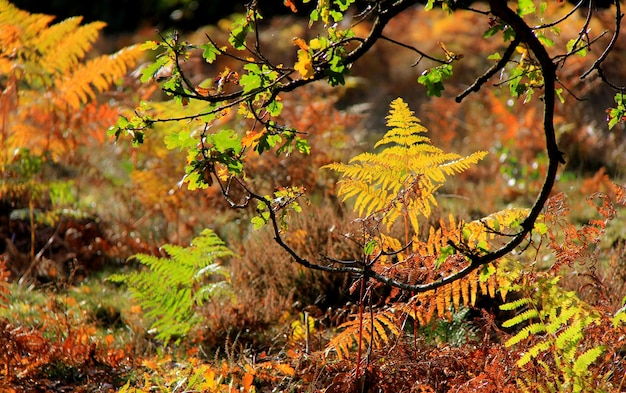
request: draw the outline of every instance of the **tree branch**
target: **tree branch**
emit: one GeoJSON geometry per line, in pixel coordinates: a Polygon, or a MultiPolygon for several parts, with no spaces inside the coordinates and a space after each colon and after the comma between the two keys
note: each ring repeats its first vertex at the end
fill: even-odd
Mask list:
{"type": "Polygon", "coordinates": [[[464,91],[455,98],[456,102],[459,103],[468,95],[473,92],[478,92],[483,85],[493,76],[498,72],[503,69],[510,60],[513,53],[518,46],[520,42],[518,38],[516,37],[507,48],[503,54],[500,60],[489,69],[485,73],[475,80],[475,82],[464,91]]]}

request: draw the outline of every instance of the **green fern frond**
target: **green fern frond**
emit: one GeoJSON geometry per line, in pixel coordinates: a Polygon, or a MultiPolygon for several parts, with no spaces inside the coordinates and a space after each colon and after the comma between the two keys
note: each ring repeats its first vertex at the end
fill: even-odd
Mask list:
{"type": "MultiPolygon", "coordinates": [[[[560,275],[555,277],[546,275],[520,285],[520,292],[532,294],[521,299],[504,304],[502,308],[511,311],[524,309],[519,314],[503,323],[504,327],[520,326],[532,320],[532,323],[522,327],[519,332],[504,343],[507,347],[518,345],[523,354],[516,363],[520,368],[533,361],[545,369],[545,377],[534,387],[537,392],[541,390],[550,392],[565,391],[575,392],[592,391],[597,382],[588,369],[604,350],[603,346],[594,346],[592,342],[585,341],[585,329],[597,321],[599,316],[588,304],[578,298],[574,291],[568,291],[559,286],[560,275]]],[[[518,381],[518,385],[524,392],[528,380],[518,381]]]]}
{"type": "Polygon", "coordinates": [[[536,308],[532,308],[518,314],[514,317],[504,322],[502,326],[507,328],[519,325],[525,322],[535,318],[539,318],[539,313],[536,308]]]}
{"type": "Polygon", "coordinates": [[[518,309],[528,304],[532,304],[533,300],[530,298],[522,298],[500,305],[500,309],[504,311],[510,311],[518,309]]]}
{"type": "Polygon", "coordinates": [[[583,325],[578,321],[572,324],[559,334],[557,336],[555,342],[556,348],[562,350],[567,350],[567,349],[577,345],[579,341],[583,338],[583,330],[582,332],[583,325]]]}
{"type": "Polygon", "coordinates": [[[553,344],[549,341],[542,341],[529,348],[524,354],[516,363],[517,367],[522,367],[535,358],[541,353],[547,351],[553,344]]]}
{"type": "Polygon", "coordinates": [[[586,351],[579,356],[574,363],[572,368],[573,372],[577,375],[583,375],[583,373],[586,373],[590,365],[594,363],[604,351],[606,348],[603,346],[599,346],[590,349],[586,351]]]}
{"type": "Polygon", "coordinates": [[[112,275],[107,279],[113,282],[126,283],[133,297],[145,311],[145,316],[153,321],[151,327],[158,332],[156,337],[163,340],[166,344],[174,337],[183,338],[198,321],[197,308],[207,301],[226,296],[232,296],[232,290],[230,286],[230,273],[216,260],[235,255],[213,231],[206,229],[187,248],[174,245],[164,245],[163,249],[169,257],[164,258],[143,254],[139,254],[134,257],[147,269],[126,275],[112,275]],[[209,284],[204,281],[209,277],[213,280],[209,284]],[[215,278],[223,278],[217,282],[215,278]]]}
{"type": "Polygon", "coordinates": [[[544,325],[540,323],[533,323],[523,328],[516,334],[505,342],[505,346],[509,347],[517,344],[528,338],[529,336],[534,335],[532,336],[542,333],[546,332],[546,329],[544,325]]]}

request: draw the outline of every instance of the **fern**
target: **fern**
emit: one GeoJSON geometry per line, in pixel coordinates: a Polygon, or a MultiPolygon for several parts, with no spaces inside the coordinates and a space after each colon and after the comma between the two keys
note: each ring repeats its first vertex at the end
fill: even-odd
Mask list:
{"type": "MultiPolygon", "coordinates": [[[[542,383],[541,390],[550,391],[568,391],[575,392],[590,391],[594,383],[589,367],[597,360],[604,350],[604,346],[595,346],[591,343],[585,342],[585,330],[597,321],[598,317],[587,304],[580,300],[573,291],[564,291],[558,284],[559,277],[551,278],[542,277],[532,284],[527,283],[520,293],[530,293],[521,299],[506,303],[500,307],[504,310],[520,311],[517,315],[503,323],[503,327],[516,327],[521,329],[504,344],[508,347],[518,345],[523,347],[523,354],[516,363],[520,368],[532,361],[544,366],[547,374],[542,383]],[[556,364],[556,371],[545,363],[546,355],[556,364]]],[[[529,381],[518,381],[523,392],[528,390],[529,381]]]]}
{"type": "MultiPolygon", "coordinates": [[[[83,25],[81,17],[73,17],[52,25],[54,17],[42,14],[31,14],[15,7],[6,0],[0,0],[0,48],[0,78],[5,82],[2,106],[8,109],[0,114],[1,134],[4,151],[3,163],[8,160],[8,152],[18,149],[29,149],[35,156],[50,152],[53,159],[65,159],[77,150],[78,144],[86,129],[98,128],[101,135],[115,120],[118,111],[113,111],[106,117],[99,116],[103,111],[86,110],[85,104],[95,101],[96,95],[115,86],[143,55],[144,51],[137,45],[125,48],[112,55],[103,55],[84,61],[106,23],[94,22],[83,25]]],[[[99,104],[101,108],[110,104],[99,104]]]]}
{"type": "Polygon", "coordinates": [[[430,139],[423,135],[427,130],[402,99],[398,98],[391,103],[387,123],[389,131],[375,144],[375,148],[384,147],[379,153],[363,153],[352,158],[348,164],[334,163],[323,167],[340,173],[342,177],[339,183],[338,195],[344,200],[355,198],[355,210],[361,215],[381,214],[383,223],[389,228],[399,217],[403,217],[411,223],[414,231],[418,232],[418,218],[430,216],[432,207],[437,205],[434,194],[448,176],[462,172],[486,156],[486,152],[477,152],[465,157],[451,153],[446,153],[430,144],[430,139]]]}
{"type": "Polygon", "coordinates": [[[151,327],[158,332],[156,336],[167,344],[174,336],[179,342],[201,318],[197,314],[197,308],[207,301],[225,296],[232,296],[229,272],[217,262],[218,259],[235,255],[213,231],[205,229],[200,236],[194,239],[190,247],[182,247],[174,245],[164,245],[163,249],[170,257],[164,258],[143,254],[139,254],[134,257],[148,269],[126,275],[113,275],[108,278],[109,281],[127,284],[133,296],[146,311],[145,316],[153,320],[151,327]],[[214,281],[218,277],[222,277],[223,281],[214,281]],[[208,284],[206,278],[212,279],[208,284]]]}
{"type": "Polygon", "coordinates": [[[83,104],[88,102],[96,97],[96,93],[105,91],[123,77],[135,63],[138,57],[142,52],[138,45],[122,48],[121,50],[109,56],[100,56],[85,63],[77,66],[71,71],[70,75],[55,79],[54,83],[62,101],[66,103],[73,109],[77,109],[83,104]]]}
{"type": "Polygon", "coordinates": [[[363,315],[362,321],[357,317],[340,325],[337,329],[343,329],[340,333],[334,336],[328,343],[325,351],[327,355],[332,352],[336,353],[339,359],[348,358],[352,349],[358,345],[360,329],[362,325],[362,338],[364,343],[372,343],[372,348],[379,348],[388,343],[392,336],[397,336],[401,333],[395,323],[395,316],[391,310],[385,310],[363,315]]]}

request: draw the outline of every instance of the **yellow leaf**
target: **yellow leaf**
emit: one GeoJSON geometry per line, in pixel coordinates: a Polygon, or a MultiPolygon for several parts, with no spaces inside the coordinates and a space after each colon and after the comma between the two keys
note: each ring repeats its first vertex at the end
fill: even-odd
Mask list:
{"type": "Polygon", "coordinates": [[[313,50],[317,50],[322,49],[322,45],[321,41],[317,38],[315,38],[310,41],[310,46],[313,50]]]}
{"type": "Polygon", "coordinates": [[[205,370],[204,376],[206,383],[206,387],[208,387],[210,391],[214,391],[217,389],[217,385],[216,374],[214,370],[209,368],[206,372],[205,370]]]}
{"type": "Polygon", "coordinates": [[[315,73],[313,67],[312,58],[308,51],[300,49],[298,52],[298,60],[294,66],[295,70],[299,72],[303,79],[312,79],[315,73]]]}

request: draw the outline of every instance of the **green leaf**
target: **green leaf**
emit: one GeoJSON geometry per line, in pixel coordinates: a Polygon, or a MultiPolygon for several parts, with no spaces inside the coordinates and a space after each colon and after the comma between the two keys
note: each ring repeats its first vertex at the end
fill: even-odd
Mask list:
{"type": "Polygon", "coordinates": [[[544,235],[547,233],[548,229],[547,225],[544,223],[539,223],[535,222],[534,226],[534,230],[538,232],[540,235],[544,235]]]}
{"type": "Polygon", "coordinates": [[[440,248],[440,252],[438,256],[435,268],[437,269],[446,261],[448,257],[455,254],[456,250],[451,246],[447,245],[440,248]]]}
{"type": "Polygon", "coordinates": [[[378,245],[378,242],[375,240],[370,240],[364,247],[363,251],[366,256],[372,255],[376,246],[378,245]]]}
{"type": "Polygon", "coordinates": [[[204,58],[206,62],[210,64],[216,60],[218,54],[220,53],[218,49],[211,43],[205,43],[200,46],[201,49],[203,49],[202,57],[204,58]]]}
{"type": "Polygon", "coordinates": [[[527,15],[531,13],[535,12],[536,8],[533,0],[518,0],[518,9],[517,11],[518,15],[523,16],[527,15]]]}
{"type": "Polygon", "coordinates": [[[483,34],[483,38],[488,38],[495,35],[495,34],[504,29],[505,25],[500,23],[497,23],[492,26],[486,31],[483,34]]]}
{"type": "Polygon", "coordinates": [[[259,229],[269,222],[270,217],[270,213],[266,211],[260,213],[260,215],[252,217],[251,219],[251,223],[252,223],[255,230],[259,229]]]}
{"type": "Polygon", "coordinates": [[[282,111],[283,107],[282,103],[276,100],[272,100],[267,106],[267,110],[271,116],[275,116],[273,117],[279,116],[282,111]]]}
{"type": "Polygon", "coordinates": [[[608,111],[608,126],[610,130],[616,125],[625,121],[626,119],[626,106],[624,103],[624,94],[618,92],[614,97],[615,102],[617,104],[615,108],[610,108],[608,111]]]}
{"type": "Polygon", "coordinates": [[[334,2],[338,7],[340,11],[346,11],[355,0],[335,0],[334,2]]]}
{"type": "Polygon", "coordinates": [[[563,93],[563,89],[561,88],[557,88],[559,89],[555,89],[555,92],[559,101],[561,104],[565,103],[565,99],[562,93],[563,93]]]}
{"type": "Polygon", "coordinates": [[[587,49],[584,43],[578,38],[574,38],[569,40],[566,46],[567,51],[571,53],[575,52],[581,57],[583,57],[587,55],[587,49]]]}
{"type": "Polygon", "coordinates": [[[547,47],[551,47],[554,46],[554,41],[548,38],[544,35],[540,33],[537,33],[536,35],[538,39],[543,45],[547,47]]]}
{"type": "Polygon", "coordinates": [[[167,148],[171,150],[178,148],[182,151],[182,150],[190,148],[195,146],[197,142],[191,135],[189,131],[184,130],[179,132],[172,132],[168,134],[164,137],[164,142],[167,148]]]}
{"type": "Polygon", "coordinates": [[[241,76],[239,83],[242,86],[244,94],[248,93],[252,91],[261,87],[263,83],[261,75],[261,71],[257,64],[248,64],[243,68],[249,72],[241,76]]]}
{"type": "Polygon", "coordinates": [[[160,58],[156,60],[151,64],[144,68],[141,72],[142,77],[141,75],[140,82],[145,83],[151,80],[158,71],[160,68],[164,66],[166,62],[166,58],[160,58]]]}
{"type": "Polygon", "coordinates": [[[229,39],[229,43],[237,50],[245,50],[247,34],[252,30],[250,25],[246,18],[242,16],[242,18],[234,22],[229,39]]]}
{"type": "Polygon", "coordinates": [[[140,49],[145,51],[150,50],[156,50],[160,45],[159,41],[151,40],[149,41],[147,41],[140,45],[140,49]]]}
{"type": "Polygon", "coordinates": [[[492,275],[496,273],[496,267],[491,264],[486,264],[488,265],[483,265],[483,267],[481,270],[479,277],[480,282],[486,282],[492,275]]]}
{"type": "Polygon", "coordinates": [[[298,151],[303,154],[309,155],[311,151],[311,148],[307,140],[298,138],[295,141],[295,145],[298,151]]]}
{"type": "Polygon", "coordinates": [[[216,150],[221,153],[232,151],[236,153],[240,153],[242,148],[242,144],[239,135],[236,134],[234,130],[221,130],[213,135],[211,139],[213,143],[216,150]]]}
{"type": "Polygon", "coordinates": [[[258,216],[255,216],[251,218],[251,223],[252,223],[255,230],[257,230],[264,226],[266,223],[262,218],[258,216]]]}
{"type": "Polygon", "coordinates": [[[425,71],[422,74],[418,79],[418,83],[423,84],[427,89],[427,95],[440,97],[441,93],[444,89],[443,80],[448,79],[452,76],[452,64],[444,64],[425,71]]]}

